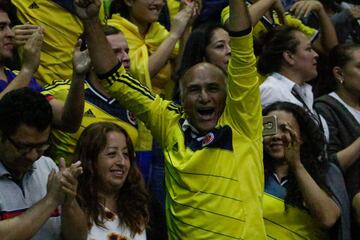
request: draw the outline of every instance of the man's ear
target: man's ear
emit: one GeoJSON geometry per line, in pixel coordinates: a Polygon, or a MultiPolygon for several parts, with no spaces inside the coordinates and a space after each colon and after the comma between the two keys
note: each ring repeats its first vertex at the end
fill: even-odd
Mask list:
{"type": "Polygon", "coordinates": [[[292,65],[296,62],[295,61],[293,57],[293,54],[289,51],[284,51],[282,55],[284,60],[287,64],[292,65]]]}

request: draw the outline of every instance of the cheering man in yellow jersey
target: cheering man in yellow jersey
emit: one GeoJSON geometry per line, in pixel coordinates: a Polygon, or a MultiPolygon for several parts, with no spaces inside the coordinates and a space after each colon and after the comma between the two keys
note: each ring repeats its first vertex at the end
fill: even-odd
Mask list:
{"type": "Polygon", "coordinates": [[[101,26],[97,16],[100,4],[99,0],[75,0],[77,11],[84,24],[92,63],[102,82],[103,86],[125,106],[136,114],[146,125],[164,148],[166,172],[166,207],[168,234],[170,239],[266,239],[262,215],[263,172],[262,157],[262,123],[259,84],[256,75],[255,60],[252,44],[251,25],[244,0],[230,0],[230,30],[232,54],[228,67],[228,76],[215,66],[208,63],[200,63],[190,68],[181,79],[181,92],[184,109],[153,94],[125,71],[114,55],[101,30],[101,26]]]}

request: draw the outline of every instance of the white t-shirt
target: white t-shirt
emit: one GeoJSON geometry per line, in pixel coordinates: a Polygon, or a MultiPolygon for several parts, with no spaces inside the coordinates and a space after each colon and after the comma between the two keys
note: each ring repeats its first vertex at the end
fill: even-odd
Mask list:
{"type": "Polygon", "coordinates": [[[130,229],[122,224],[119,223],[119,219],[117,215],[110,211],[109,209],[105,208],[106,214],[108,218],[107,219],[104,224],[105,228],[98,226],[94,224],[91,228],[88,233],[88,240],[110,240],[114,239],[121,240],[146,240],[146,233],[145,229],[141,234],[136,234],[132,239],[130,229]]]}

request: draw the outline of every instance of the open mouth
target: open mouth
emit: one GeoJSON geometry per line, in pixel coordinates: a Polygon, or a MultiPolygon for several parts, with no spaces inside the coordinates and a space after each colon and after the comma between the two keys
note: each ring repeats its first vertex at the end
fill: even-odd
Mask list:
{"type": "Polygon", "coordinates": [[[126,172],[122,169],[118,169],[116,170],[112,170],[110,171],[114,176],[119,177],[123,177],[125,173],[126,172]]]}
{"type": "Polygon", "coordinates": [[[3,45],[5,49],[12,50],[14,48],[14,44],[12,43],[7,43],[3,45]]]}
{"type": "Polygon", "coordinates": [[[152,6],[148,8],[150,9],[149,10],[153,12],[157,12],[156,13],[161,11],[161,7],[156,6],[152,6]]]}
{"type": "Polygon", "coordinates": [[[214,116],[215,111],[214,110],[213,108],[209,108],[207,109],[198,109],[197,111],[200,116],[203,120],[209,120],[213,118],[214,116]]]}

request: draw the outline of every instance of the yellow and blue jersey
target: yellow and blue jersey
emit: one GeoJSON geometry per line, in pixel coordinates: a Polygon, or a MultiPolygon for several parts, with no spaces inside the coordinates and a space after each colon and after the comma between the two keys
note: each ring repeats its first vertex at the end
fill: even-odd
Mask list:
{"type": "MultiPolygon", "coordinates": [[[[129,135],[134,144],[137,140],[138,133],[137,128],[137,123],[135,115],[125,108],[121,106],[117,100],[113,98],[108,98],[102,94],[88,82],[85,83],[85,98],[83,118],[79,130],[75,133],[68,133],[54,129],[52,131],[51,138],[52,146],[50,151],[53,158],[58,161],[60,157],[64,157],[68,163],[70,160],[77,142],[83,130],[88,126],[93,123],[101,121],[109,121],[117,124],[124,128],[129,135]]],[[[43,93],[52,95],[58,99],[65,101],[70,88],[71,80],[58,80],[60,81],[55,81],[51,84],[46,86],[43,93]]]]}
{"type": "Polygon", "coordinates": [[[161,144],[165,154],[166,211],[169,239],[266,239],[262,210],[263,180],[262,143],[262,121],[259,86],[259,82],[256,75],[255,60],[252,37],[251,33],[244,36],[231,38],[232,54],[229,64],[228,77],[228,92],[225,109],[215,128],[209,132],[201,142],[194,141],[183,127],[186,116],[181,107],[154,94],[137,80],[127,73],[123,67],[104,76],[103,86],[125,106],[135,113],[139,119],[143,121],[152,134],[161,144]]]}

